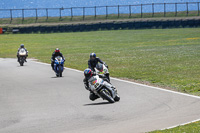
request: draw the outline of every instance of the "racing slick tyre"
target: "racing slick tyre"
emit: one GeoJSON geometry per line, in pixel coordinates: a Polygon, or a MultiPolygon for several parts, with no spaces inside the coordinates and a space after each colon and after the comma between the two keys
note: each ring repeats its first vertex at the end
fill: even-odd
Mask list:
{"type": "Polygon", "coordinates": [[[101,97],[105,99],[111,103],[115,103],[115,101],[110,94],[110,92],[105,89],[103,89],[100,93],[101,96],[103,96],[101,97]]]}
{"type": "Polygon", "coordinates": [[[120,95],[119,97],[118,93],[114,99],[116,102],[120,100],[120,95]]]}

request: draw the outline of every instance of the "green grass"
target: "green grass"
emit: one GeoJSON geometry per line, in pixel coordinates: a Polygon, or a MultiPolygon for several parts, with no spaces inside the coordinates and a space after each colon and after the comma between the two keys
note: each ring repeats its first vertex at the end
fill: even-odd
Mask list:
{"type": "Polygon", "coordinates": [[[128,19],[144,18],[157,18],[172,17],[183,17],[190,16],[188,17],[195,16],[199,16],[198,11],[189,11],[188,16],[186,11],[179,11],[181,12],[177,12],[176,16],[175,16],[175,12],[166,12],[165,17],[163,12],[155,13],[154,12],[154,16],[152,13],[144,13],[143,12],[142,17],[140,13],[135,14],[131,14],[131,17],[130,14],[120,14],[118,18],[118,14],[108,14],[107,18],[106,15],[97,15],[95,19],[95,16],[88,15],[83,18],[83,16],[73,16],[73,18],[72,18],[69,16],[55,17],[48,17],[48,19],[45,17],[38,17],[37,21],[36,18],[37,17],[30,17],[24,18],[23,22],[22,19],[23,18],[13,18],[11,22],[9,18],[0,19],[0,24],[25,24],[42,23],[62,23],[75,22],[86,21],[90,21],[95,20],[93,21],[104,20],[114,20],[121,19],[119,20],[128,19]]]}
{"type": "Polygon", "coordinates": [[[83,70],[87,67],[87,61],[91,52],[95,52],[103,61],[106,61],[110,68],[110,72],[113,77],[127,78],[151,83],[163,87],[169,87],[179,91],[197,95],[200,95],[200,68],[199,70],[200,62],[200,28],[186,28],[184,29],[167,29],[131,30],[105,31],[66,33],[38,34],[15,34],[0,35],[0,57],[6,57],[15,58],[17,49],[21,43],[24,43],[30,54],[29,58],[36,58],[43,62],[51,63],[50,62],[51,55],[55,48],[59,47],[66,58],[66,66],[72,68],[83,70]]]}
{"type": "Polygon", "coordinates": [[[150,132],[151,133],[199,133],[200,131],[200,122],[198,122],[200,121],[196,122],[182,126],[180,126],[170,129],[162,130],[161,132],[161,130],[150,132]]]}

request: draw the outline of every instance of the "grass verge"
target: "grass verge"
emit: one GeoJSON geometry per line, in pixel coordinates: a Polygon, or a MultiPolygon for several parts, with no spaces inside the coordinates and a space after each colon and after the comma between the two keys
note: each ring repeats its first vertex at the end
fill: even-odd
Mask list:
{"type": "Polygon", "coordinates": [[[180,126],[170,129],[163,130],[159,130],[151,132],[149,133],[199,133],[200,131],[200,121],[196,122],[182,126],[180,126]]]}

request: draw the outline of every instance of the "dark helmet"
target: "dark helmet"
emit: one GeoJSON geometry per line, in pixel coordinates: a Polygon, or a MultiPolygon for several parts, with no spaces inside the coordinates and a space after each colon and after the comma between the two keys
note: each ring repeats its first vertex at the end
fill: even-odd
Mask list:
{"type": "Polygon", "coordinates": [[[90,55],[90,59],[91,59],[93,58],[91,57],[96,58],[96,54],[95,53],[91,53],[90,55]]]}
{"type": "Polygon", "coordinates": [[[60,52],[59,48],[56,48],[55,51],[55,53],[60,53],[60,52]]]}
{"type": "Polygon", "coordinates": [[[24,44],[22,44],[21,43],[20,48],[24,48],[24,44]]]}
{"type": "Polygon", "coordinates": [[[88,68],[84,70],[84,76],[88,79],[92,77],[92,70],[89,68],[88,68]]]}
{"type": "Polygon", "coordinates": [[[96,65],[96,69],[100,71],[101,73],[103,70],[103,64],[99,63],[96,65]]]}

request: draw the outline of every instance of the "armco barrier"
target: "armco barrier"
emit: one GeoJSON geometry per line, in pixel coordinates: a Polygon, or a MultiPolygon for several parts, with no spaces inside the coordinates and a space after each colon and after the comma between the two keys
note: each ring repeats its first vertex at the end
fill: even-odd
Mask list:
{"type": "Polygon", "coordinates": [[[200,19],[188,19],[186,20],[158,20],[160,21],[152,20],[153,21],[148,20],[144,21],[145,20],[140,21],[136,21],[118,22],[103,22],[91,24],[70,24],[54,26],[38,26],[22,27],[16,28],[14,29],[19,29],[18,33],[46,33],[65,32],[77,32],[88,31],[105,30],[109,30],[128,29],[136,29],[163,28],[173,28],[195,27],[199,27],[200,25],[200,19]]]}

